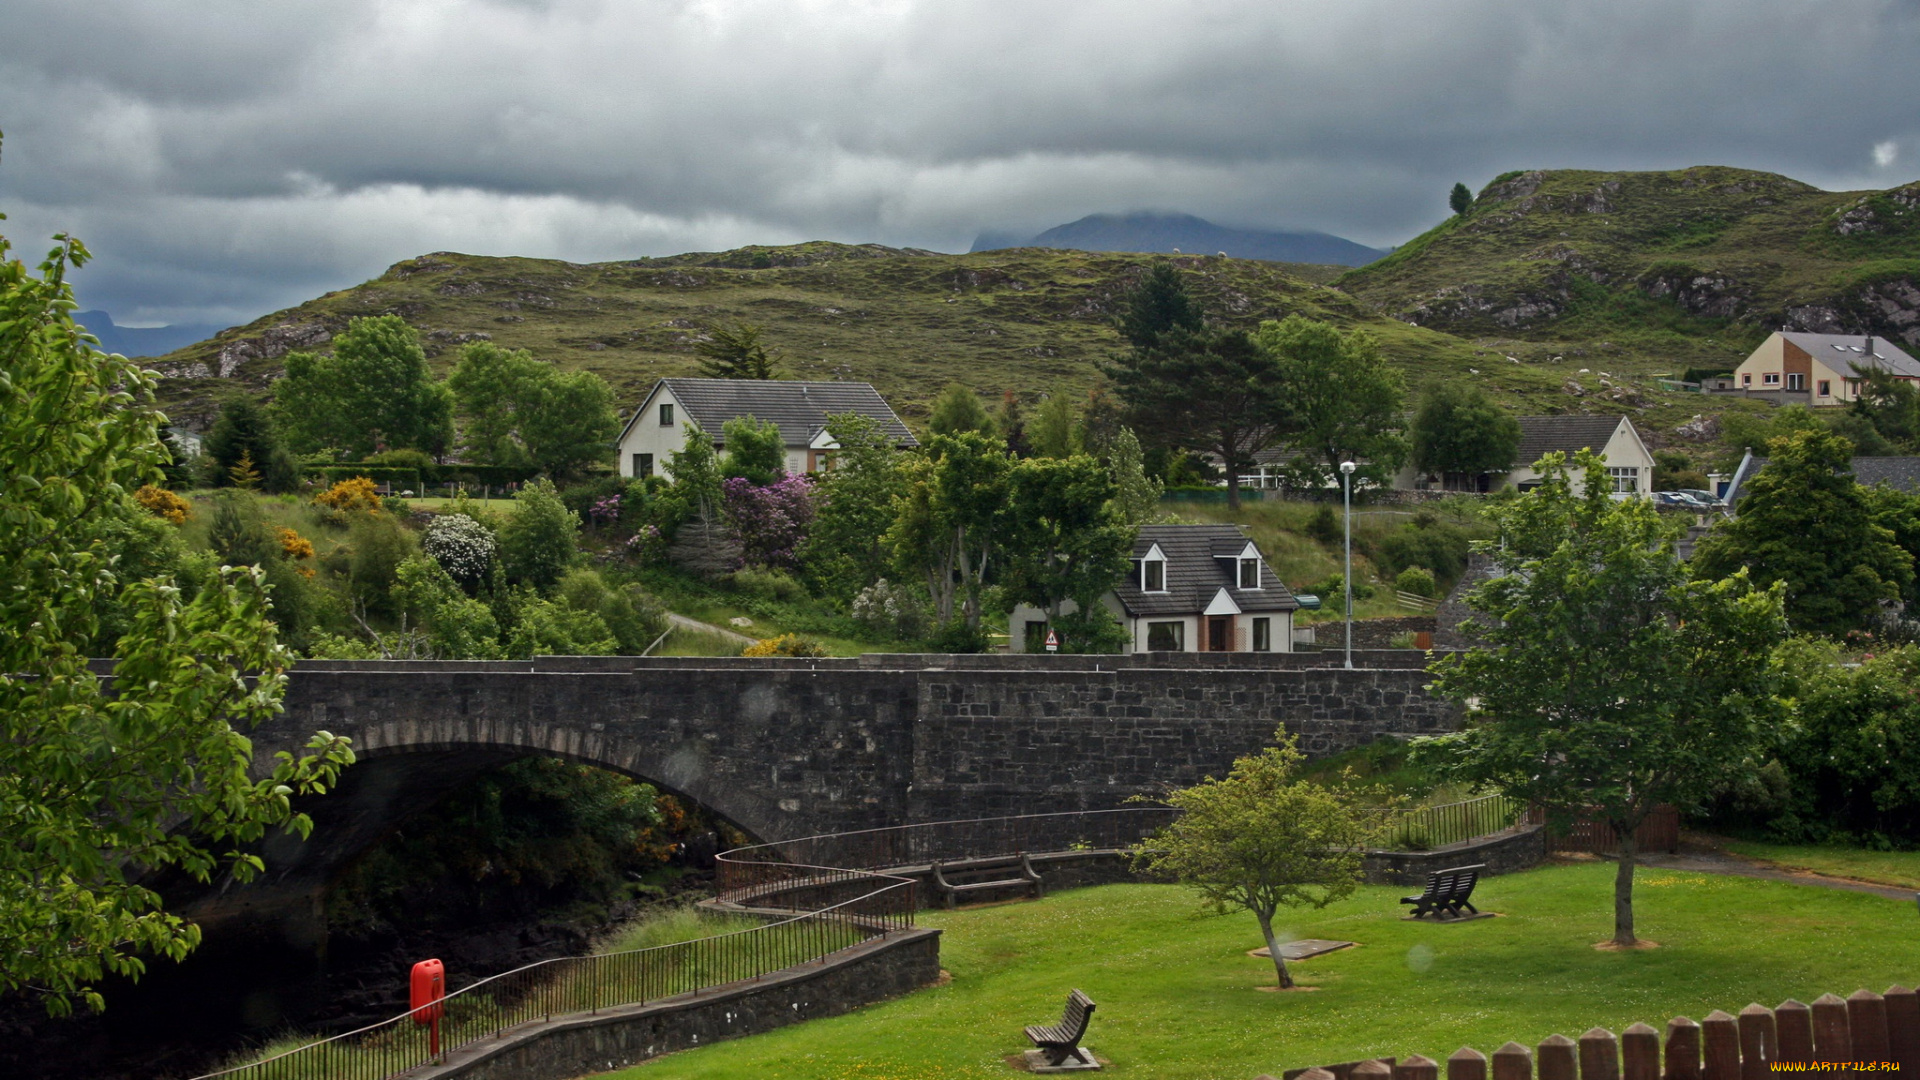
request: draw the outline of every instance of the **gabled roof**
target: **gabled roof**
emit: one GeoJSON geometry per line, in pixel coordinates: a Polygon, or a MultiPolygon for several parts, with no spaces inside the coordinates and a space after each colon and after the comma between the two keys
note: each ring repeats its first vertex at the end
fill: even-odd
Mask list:
{"type": "Polygon", "coordinates": [[[1142,525],[1132,555],[1136,565],[1114,590],[1126,610],[1134,616],[1201,614],[1224,591],[1241,612],[1253,613],[1294,610],[1300,605],[1262,557],[1260,590],[1238,589],[1237,557],[1251,541],[1233,525],[1142,525]],[[1136,563],[1157,545],[1166,558],[1165,592],[1143,593],[1136,563]]]}
{"type": "Polygon", "coordinates": [[[1618,416],[1590,415],[1565,415],[1558,416],[1520,417],[1521,437],[1515,459],[1516,467],[1530,466],[1546,453],[1559,452],[1571,457],[1581,449],[1591,449],[1602,453],[1625,418],[1618,416]]]}
{"type": "Polygon", "coordinates": [[[1842,335],[1779,331],[1780,336],[1832,369],[1847,377],[1859,377],[1871,368],[1879,368],[1907,378],[1920,378],[1920,364],[1891,340],[1883,336],[1842,335]]]}
{"type": "Polygon", "coordinates": [[[622,431],[622,441],[663,386],[681,406],[686,419],[717,439],[728,420],[748,415],[778,425],[785,446],[806,448],[825,427],[830,415],[852,413],[872,418],[902,447],[918,446],[917,440],[870,383],[849,381],[824,382],[685,378],[669,378],[658,381],[622,431]]]}
{"type": "Polygon", "coordinates": [[[1883,457],[1853,457],[1851,465],[1857,483],[1864,485],[1882,484],[1911,493],[1920,493],[1920,457],[1913,456],[1883,457]]]}

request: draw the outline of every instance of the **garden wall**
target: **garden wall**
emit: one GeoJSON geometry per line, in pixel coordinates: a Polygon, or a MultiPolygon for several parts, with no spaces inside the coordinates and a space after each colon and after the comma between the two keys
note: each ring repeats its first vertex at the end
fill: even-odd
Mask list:
{"type": "MultiPolygon", "coordinates": [[[[1425,656],[1415,651],[1395,647],[1392,640],[1401,634],[1433,632],[1437,625],[1434,615],[1413,615],[1398,617],[1358,619],[1352,624],[1355,650],[1390,650],[1413,658],[1399,662],[1402,666],[1423,667],[1425,656]]],[[[1315,644],[1322,653],[1344,653],[1346,622],[1340,620],[1314,623],[1315,644]]]]}
{"type": "Polygon", "coordinates": [[[559,1080],[629,1066],[663,1054],[766,1031],[811,1019],[838,1015],[936,982],[939,977],[939,929],[917,928],[859,944],[819,964],[656,1002],[522,1026],[449,1054],[445,1064],[418,1069],[409,1075],[419,1080],[559,1080]]]}
{"type": "Polygon", "coordinates": [[[1543,863],[1547,854],[1547,839],[1543,825],[1531,824],[1519,826],[1488,836],[1423,852],[1369,851],[1362,866],[1368,883],[1423,887],[1428,873],[1460,866],[1485,864],[1487,876],[1523,871],[1543,863]]]}

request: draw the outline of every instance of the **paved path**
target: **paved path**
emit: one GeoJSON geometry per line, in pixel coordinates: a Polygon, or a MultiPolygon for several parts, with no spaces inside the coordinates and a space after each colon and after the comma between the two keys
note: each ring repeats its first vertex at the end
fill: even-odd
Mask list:
{"type": "Polygon", "coordinates": [[[1805,872],[1787,870],[1716,850],[1683,848],[1678,854],[1671,855],[1663,853],[1643,854],[1640,861],[1642,866],[1683,871],[1725,874],[1872,894],[1903,901],[1913,901],[1916,896],[1916,890],[1885,885],[1869,883],[1805,872]]]}
{"type": "Polygon", "coordinates": [[[671,623],[676,627],[715,635],[731,642],[745,646],[757,644],[760,639],[717,625],[696,620],[689,617],[669,612],[668,617],[671,623]]]}

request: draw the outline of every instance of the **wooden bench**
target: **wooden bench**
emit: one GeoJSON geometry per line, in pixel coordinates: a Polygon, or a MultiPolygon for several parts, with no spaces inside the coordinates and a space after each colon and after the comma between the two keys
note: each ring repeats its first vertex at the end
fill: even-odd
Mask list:
{"type": "Polygon", "coordinates": [[[1028,856],[1023,853],[1015,857],[1011,856],[941,863],[937,861],[930,864],[931,883],[941,895],[944,908],[954,908],[960,893],[1020,887],[1035,899],[1043,895],[1042,879],[1032,866],[1028,856]],[[1016,870],[1018,876],[1008,876],[1016,870]]]}
{"type": "Polygon", "coordinates": [[[1400,898],[1400,903],[1413,905],[1413,918],[1421,918],[1432,913],[1443,919],[1459,918],[1465,911],[1478,915],[1478,910],[1469,902],[1479,874],[1486,869],[1484,863],[1470,866],[1458,867],[1429,873],[1422,894],[1400,898]]]}
{"type": "Polygon", "coordinates": [[[1095,1004],[1081,990],[1075,989],[1069,994],[1060,1023],[1049,1026],[1027,1026],[1024,1033],[1047,1059],[1047,1066],[1054,1067],[1063,1065],[1070,1056],[1090,1067],[1097,1067],[1097,1063],[1078,1045],[1086,1032],[1095,1004]]]}

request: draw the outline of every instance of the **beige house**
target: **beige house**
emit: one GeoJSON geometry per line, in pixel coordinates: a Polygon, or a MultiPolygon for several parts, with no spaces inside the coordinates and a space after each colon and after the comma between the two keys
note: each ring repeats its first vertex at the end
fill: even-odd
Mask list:
{"type": "MultiPolygon", "coordinates": [[[[1551,451],[1564,454],[1570,463],[1579,450],[1592,449],[1602,454],[1614,497],[1651,496],[1654,459],[1629,418],[1625,416],[1571,416],[1519,417],[1522,434],[1514,468],[1507,474],[1507,482],[1522,491],[1538,485],[1543,475],[1533,468],[1540,458],[1551,451]]],[[[1583,482],[1579,475],[1574,476],[1576,491],[1583,482]]]]}
{"type": "Polygon", "coordinates": [[[1905,381],[1920,382],[1920,363],[1885,337],[1823,334],[1782,331],[1773,333],[1722,383],[1732,392],[1769,397],[1781,403],[1800,403],[1817,407],[1846,405],[1857,399],[1865,372],[1875,369],[1884,370],[1905,381]]]}
{"type": "MultiPolygon", "coordinates": [[[[1101,601],[1127,628],[1133,652],[1291,652],[1294,614],[1300,604],[1272,571],[1258,547],[1233,525],[1148,525],[1140,528],[1127,575],[1101,601]]],[[[1009,652],[1043,652],[1048,629],[1045,611],[1019,604],[1009,619],[1009,652]]],[[[1076,609],[1069,601],[1064,610],[1070,614],[1076,609]]]]}
{"type": "Polygon", "coordinates": [[[838,444],[825,429],[830,416],[852,413],[872,418],[905,449],[919,445],[914,437],[870,383],[672,378],[659,380],[630,417],[619,438],[618,469],[624,477],[669,476],[671,455],[684,449],[689,429],[707,433],[722,450],[724,423],[745,415],[778,425],[786,451],[787,473],[823,472],[838,444]]]}

